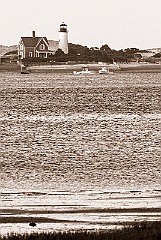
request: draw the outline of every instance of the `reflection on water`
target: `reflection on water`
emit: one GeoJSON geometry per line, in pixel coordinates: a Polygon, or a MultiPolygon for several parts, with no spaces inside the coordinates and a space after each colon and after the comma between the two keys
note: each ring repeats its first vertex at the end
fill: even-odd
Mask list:
{"type": "MultiPolygon", "coordinates": [[[[130,208],[135,205],[134,193],[127,197],[127,190],[141,190],[141,201],[137,195],[138,207],[143,201],[143,207],[155,207],[155,202],[158,208],[157,200],[159,192],[155,193],[160,187],[160,147],[159,143],[160,135],[159,125],[161,121],[161,116],[159,107],[160,95],[160,84],[161,74],[114,74],[110,76],[93,76],[83,77],[61,74],[57,75],[47,74],[30,74],[30,76],[20,76],[16,74],[1,74],[0,84],[1,88],[1,110],[0,114],[1,130],[1,158],[2,178],[1,185],[4,195],[3,207],[11,206],[15,208],[19,205],[17,201],[19,192],[39,191],[41,194],[34,193],[34,208],[41,200],[44,205],[47,198],[53,203],[48,194],[58,190],[59,201],[64,207],[69,201],[70,205],[83,204],[88,207],[95,206],[109,207],[115,203],[114,197],[108,206],[107,202],[111,196],[112,191],[118,190],[122,192],[117,198],[121,199],[122,193],[127,201],[117,200],[116,206],[126,205],[130,208]],[[7,199],[6,188],[11,192],[18,191],[16,198],[7,199]],[[100,192],[96,195],[93,191],[93,200],[90,199],[88,194],[90,190],[100,192]],[[61,190],[70,193],[70,198],[63,192],[64,200],[60,201],[61,197],[61,190]],[[47,193],[48,197],[41,198],[43,192],[47,193]],[[142,194],[145,189],[146,194],[142,194]],[[81,195],[81,191],[86,193],[81,195]]],[[[27,198],[22,194],[21,198],[22,202],[27,198]]],[[[116,215],[116,220],[121,219],[116,215]]]]}

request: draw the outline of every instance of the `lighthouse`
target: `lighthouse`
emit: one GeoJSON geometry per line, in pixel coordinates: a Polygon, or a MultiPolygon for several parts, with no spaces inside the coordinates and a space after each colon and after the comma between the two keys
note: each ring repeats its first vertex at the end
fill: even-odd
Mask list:
{"type": "Polygon", "coordinates": [[[59,47],[66,55],[68,52],[68,36],[67,25],[63,22],[64,23],[60,24],[59,37],[59,47]]]}

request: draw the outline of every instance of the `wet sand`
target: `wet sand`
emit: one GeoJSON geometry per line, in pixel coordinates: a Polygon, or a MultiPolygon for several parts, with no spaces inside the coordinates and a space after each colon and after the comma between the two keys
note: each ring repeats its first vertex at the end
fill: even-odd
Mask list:
{"type": "MultiPolygon", "coordinates": [[[[116,209],[98,208],[99,209],[94,208],[91,208],[87,209],[81,209],[61,210],[34,210],[36,209],[31,210],[11,209],[1,209],[0,223],[28,223],[32,221],[42,223],[66,222],[85,222],[87,221],[83,221],[59,219],[52,218],[52,215],[55,214],[58,216],[60,215],[67,214],[73,215],[80,214],[111,214],[109,215],[117,214],[126,215],[130,213],[130,214],[137,215],[139,214],[143,216],[147,214],[148,214],[148,217],[154,217],[158,215],[158,217],[160,216],[161,212],[161,208],[126,208],[124,209],[120,208],[116,209]],[[42,217],[42,215],[46,215],[50,217],[42,217]]],[[[113,223],[116,224],[116,222],[113,223]]],[[[124,222],[121,223],[124,224],[124,222]]]]}

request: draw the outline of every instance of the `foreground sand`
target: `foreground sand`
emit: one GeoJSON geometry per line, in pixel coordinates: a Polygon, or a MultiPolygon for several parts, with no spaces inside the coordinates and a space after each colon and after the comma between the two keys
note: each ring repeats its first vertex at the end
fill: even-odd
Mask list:
{"type": "Polygon", "coordinates": [[[160,240],[161,238],[161,222],[157,221],[159,222],[148,222],[136,223],[132,226],[127,226],[119,228],[116,228],[112,230],[101,230],[93,229],[89,231],[85,230],[75,231],[52,231],[46,233],[44,232],[40,233],[32,232],[29,234],[25,233],[23,234],[19,234],[13,233],[6,236],[0,236],[0,240],[4,240],[8,239],[13,240],[17,239],[22,240],[30,240],[32,239],[37,240],[42,239],[40,240],[52,239],[63,240],[67,239],[74,240],[80,240],[84,239],[93,240],[93,239],[98,240],[111,240],[115,239],[124,240],[136,240],[140,239],[144,240],[160,240]]]}
{"type": "Polygon", "coordinates": [[[18,233],[22,234],[29,233],[37,233],[59,231],[92,231],[97,231],[112,229],[116,229],[121,228],[128,225],[132,226],[138,223],[144,222],[144,220],[140,220],[132,221],[127,219],[123,221],[119,221],[115,219],[116,214],[125,215],[125,219],[129,214],[137,215],[141,214],[142,216],[147,215],[149,219],[154,219],[151,221],[158,221],[161,213],[161,208],[136,208],[134,209],[95,209],[77,210],[63,211],[33,210],[9,209],[2,209],[2,214],[0,218],[0,226],[1,230],[0,232],[1,236],[13,233],[17,234],[18,233]],[[94,219],[97,214],[104,215],[107,220],[103,221],[99,220],[95,221],[94,219]],[[113,216],[113,221],[108,220],[108,214],[113,216]],[[86,215],[89,214],[90,218],[80,217],[86,215]],[[35,226],[30,226],[30,223],[35,223],[35,226]],[[77,214],[79,217],[74,218],[77,214]],[[70,216],[68,220],[69,214],[70,216]]]}

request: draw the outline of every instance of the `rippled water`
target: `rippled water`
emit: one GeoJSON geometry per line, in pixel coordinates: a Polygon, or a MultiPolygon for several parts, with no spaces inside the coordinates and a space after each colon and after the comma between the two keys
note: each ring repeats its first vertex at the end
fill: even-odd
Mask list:
{"type": "Polygon", "coordinates": [[[160,188],[160,145],[159,141],[161,133],[159,125],[161,121],[160,103],[161,73],[141,74],[119,73],[107,76],[94,75],[90,76],[74,76],[70,74],[32,74],[24,76],[17,73],[0,73],[0,92],[1,100],[0,105],[1,139],[1,160],[2,178],[1,185],[3,196],[3,207],[25,206],[27,203],[36,207],[39,202],[46,203],[49,211],[50,203],[56,204],[52,196],[58,195],[62,207],[70,204],[72,209],[74,205],[80,205],[85,202],[86,207],[111,207],[117,198],[117,206],[152,207],[158,206],[158,196],[160,188]],[[118,193],[108,205],[107,202],[111,195],[118,193]],[[19,195],[22,201],[18,203],[19,195]],[[93,193],[93,202],[90,197],[93,193]],[[138,204],[134,205],[137,198],[138,204]],[[28,194],[33,198],[27,198],[28,194]],[[132,198],[138,194],[136,199],[132,198]],[[121,200],[123,196],[125,202],[121,200]],[[128,199],[133,199],[131,203],[128,199]]]}

